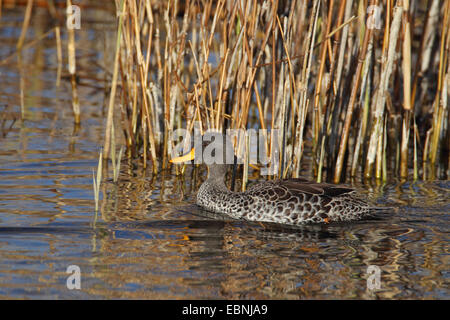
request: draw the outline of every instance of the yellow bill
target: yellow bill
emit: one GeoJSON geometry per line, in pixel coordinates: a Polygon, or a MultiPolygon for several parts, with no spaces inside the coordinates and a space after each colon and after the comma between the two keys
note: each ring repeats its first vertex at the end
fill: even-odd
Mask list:
{"type": "Polygon", "coordinates": [[[174,158],[169,161],[172,163],[182,163],[184,162],[193,160],[195,156],[195,148],[192,148],[190,152],[188,154],[178,157],[174,158]]]}

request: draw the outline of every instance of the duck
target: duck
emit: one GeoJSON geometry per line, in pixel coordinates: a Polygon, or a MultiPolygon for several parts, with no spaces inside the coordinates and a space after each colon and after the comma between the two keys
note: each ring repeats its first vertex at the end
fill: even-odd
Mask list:
{"type": "MultiPolygon", "coordinates": [[[[227,155],[235,155],[229,136],[220,133],[216,133],[205,139],[206,133],[202,137],[202,149],[204,153],[208,149],[215,161],[204,161],[208,169],[207,179],[201,184],[196,197],[196,204],[203,209],[216,214],[225,215],[231,218],[259,222],[266,222],[297,226],[312,223],[325,223],[362,220],[370,214],[371,208],[366,199],[359,194],[355,189],[345,186],[326,183],[319,183],[302,178],[278,179],[261,181],[255,184],[242,193],[229,190],[225,183],[225,177],[229,166],[233,164],[233,161],[224,161],[227,155]]],[[[193,160],[200,155],[206,158],[195,146],[183,156],[171,158],[170,163],[178,164],[193,160]]]]}

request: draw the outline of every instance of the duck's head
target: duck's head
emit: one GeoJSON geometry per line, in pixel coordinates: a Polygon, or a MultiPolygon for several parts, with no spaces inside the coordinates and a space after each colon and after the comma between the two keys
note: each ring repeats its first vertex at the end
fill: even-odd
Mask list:
{"type": "Polygon", "coordinates": [[[180,157],[173,158],[169,161],[172,163],[182,163],[193,160],[198,164],[203,163],[207,165],[208,169],[208,179],[223,179],[226,173],[227,166],[233,164],[235,155],[230,136],[214,131],[207,131],[199,139],[194,141],[194,147],[186,154],[180,157]]]}

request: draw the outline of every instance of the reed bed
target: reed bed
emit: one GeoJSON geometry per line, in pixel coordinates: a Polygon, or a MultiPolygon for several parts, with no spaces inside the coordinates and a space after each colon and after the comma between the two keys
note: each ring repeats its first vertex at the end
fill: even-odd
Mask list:
{"type": "MultiPolygon", "coordinates": [[[[282,133],[279,172],[274,176],[297,177],[300,173],[302,161],[310,161],[314,176],[319,180],[330,180],[337,183],[349,177],[419,179],[447,179],[449,174],[449,114],[448,107],[450,23],[449,19],[450,1],[351,1],[175,1],[116,0],[118,31],[116,65],[119,75],[113,78],[112,88],[119,87],[116,102],[109,105],[109,115],[120,110],[122,128],[129,156],[140,156],[155,169],[166,167],[175,143],[172,134],[175,129],[182,128],[192,131],[197,121],[203,129],[279,129],[282,133]]],[[[273,150],[273,136],[267,133],[264,143],[269,153],[273,150]]],[[[105,154],[108,154],[110,126],[106,131],[105,154]]]]}
{"type": "MultiPolygon", "coordinates": [[[[261,144],[272,158],[276,156],[280,164],[274,177],[298,177],[306,164],[318,181],[342,182],[350,178],[385,180],[395,177],[403,180],[416,179],[448,179],[450,172],[450,137],[448,100],[450,80],[450,0],[386,0],[307,1],[171,0],[167,1],[115,0],[117,20],[117,34],[103,155],[109,157],[111,148],[115,148],[113,128],[123,133],[128,158],[142,158],[144,166],[150,165],[154,172],[168,167],[177,139],[174,135],[176,129],[184,128],[191,132],[198,126],[200,130],[253,129],[268,129],[261,144]],[[281,131],[281,152],[275,155],[274,131],[281,131]],[[114,123],[114,114],[120,115],[120,123],[114,123]]],[[[73,106],[76,124],[80,119],[75,86],[73,106]]],[[[249,145],[248,138],[236,142],[235,150],[244,150],[249,145]]],[[[248,153],[245,153],[244,186],[248,173],[248,153]]],[[[23,40],[19,40],[18,47],[22,47],[23,40]]]]}

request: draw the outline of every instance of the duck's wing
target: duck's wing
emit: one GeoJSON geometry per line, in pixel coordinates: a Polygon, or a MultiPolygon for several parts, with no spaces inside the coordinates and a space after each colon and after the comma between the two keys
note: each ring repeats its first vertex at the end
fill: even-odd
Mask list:
{"type": "Polygon", "coordinates": [[[354,192],[354,189],[347,187],[336,185],[324,183],[319,183],[303,179],[293,179],[279,180],[278,183],[279,186],[285,188],[294,193],[306,193],[316,195],[322,195],[331,197],[335,197],[354,192]]]}
{"type": "Polygon", "coordinates": [[[257,184],[248,189],[246,193],[253,195],[266,198],[275,199],[286,199],[292,196],[296,196],[298,194],[315,195],[332,198],[352,193],[354,193],[354,189],[347,187],[324,183],[319,183],[300,178],[293,178],[295,179],[277,180],[265,181],[257,184]]]}

